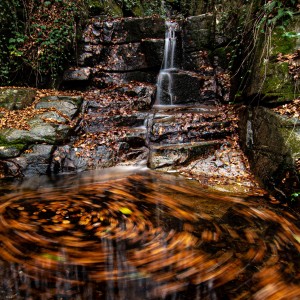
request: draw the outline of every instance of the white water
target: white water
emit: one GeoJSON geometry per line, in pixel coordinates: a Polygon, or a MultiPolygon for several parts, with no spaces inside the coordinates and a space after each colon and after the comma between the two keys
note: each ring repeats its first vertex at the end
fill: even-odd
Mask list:
{"type": "Polygon", "coordinates": [[[173,105],[174,96],[173,91],[173,79],[172,72],[177,69],[175,64],[176,46],[176,30],[178,30],[178,25],[176,22],[166,21],[166,27],[167,29],[165,35],[164,56],[163,61],[162,68],[159,73],[157,81],[157,92],[156,103],[157,105],[164,104],[164,94],[167,94],[169,99],[169,104],[173,105]],[[168,86],[166,91],[165,86],[168,86]]]}

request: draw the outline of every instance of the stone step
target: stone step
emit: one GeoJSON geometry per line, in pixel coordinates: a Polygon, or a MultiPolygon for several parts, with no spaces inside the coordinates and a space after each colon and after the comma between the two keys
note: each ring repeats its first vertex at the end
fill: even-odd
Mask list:
{"type": "Polygon", "coordinates": [[[132,114],[117,115],[109,116],[105,115],[105,116],[100,113],[89,113],[88,119],[85,120],[83,128],[85,132],[95,133],[105,131],[103,130],[108,130],[113,127],[140,127],[144,126],[145,121],[148,117],[148,113],[139,112],[132,114]]]}
{"type": "Polygon", "coordinates": [[[227,121],[225,122],[209,122],[190,124],[186,125],[182,124],[176,124],[172,125],[166,124],[154,124],[151,129],[149,136],[152,143],[167,144],[175,144],[179,142],[188,142],[204,140],[211,140],[225,138],[233,133],[233,132],[230,126],[232,122],[227,121]]]}
{"type": "Polygon", "coordinates": [[[149,141],[153,144],[171,144],[195,142],[206,140],[224,139],[231,135],[234,131],[232,124],[232,120],[224,117],[224,112],[217,107],[213,106],[209,106],[201,105],[203,106],[192,107],[188,106],[180,107],[181,106],[171,107],[165,106],[154,108],[153,118],[149,118],[149,141]]]}
{"type": "Polygon", "coordinates": [[[150,148],[150,152],[148,160],[148,167],[155,169],[164,167],[168,166],[172,166],[185,165],[194,160],[213,152],[220,147],[223,142],[216,139],[215,141],[191,143],[184,143],[169,145],[152,145],[150,148]]]}

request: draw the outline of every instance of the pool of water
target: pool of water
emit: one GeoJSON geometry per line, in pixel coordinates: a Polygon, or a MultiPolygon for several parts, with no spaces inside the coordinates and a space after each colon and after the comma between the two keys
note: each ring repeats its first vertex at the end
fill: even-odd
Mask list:
{"type": "Polygon", "coordinates": [[[287,208],[272,205],[263,197],[229,195],[218,193],[207,193],[194,181],[146,170],[113,168],[107,170],[77,175],[71,175],[52,178],[41,177],[17,183],[1,182],[0,195],[0,299],[46,300],[51,299],[93,300],[100,299],[263,299],[300,299],[300,244],[299,215],[287,208]]]}

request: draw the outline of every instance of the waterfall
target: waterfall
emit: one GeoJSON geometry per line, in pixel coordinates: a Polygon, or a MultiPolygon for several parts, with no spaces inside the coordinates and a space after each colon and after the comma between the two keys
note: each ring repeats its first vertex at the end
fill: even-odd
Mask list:
{"type": "Polygon", "coordinates": [[[156,104],[173,104],[174,95],[173,92],[173,77],[172,75],[174,71],[176,71],[175,57],[176,53],[176,32],[178,29],[178,23],[171,21],[166,21],[165,45],[164,46],[164,55],[162,67],[159,73],[157,81],[157,89],[156,104]]]}

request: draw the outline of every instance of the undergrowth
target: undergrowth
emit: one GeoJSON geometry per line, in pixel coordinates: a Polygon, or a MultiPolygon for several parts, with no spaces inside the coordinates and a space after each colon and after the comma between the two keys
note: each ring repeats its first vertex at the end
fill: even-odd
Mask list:
{"type": "Polygon", "coordinates": [[[64,68],[69,59],[73,56],[76,49],[76,39],[79,32],[80,21],[83,17],[85,12],[84,0],[53,0],[49,1],[27,0],[2,0],[0,4],[0,81],[1,85],[7,85],[21,82],[38,86],[42,84],[55,86],[58,75],[64,68]]]}

